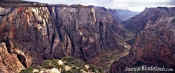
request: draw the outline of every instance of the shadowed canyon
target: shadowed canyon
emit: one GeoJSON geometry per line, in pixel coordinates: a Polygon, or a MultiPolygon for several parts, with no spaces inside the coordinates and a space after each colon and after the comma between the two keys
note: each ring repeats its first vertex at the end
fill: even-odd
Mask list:
{"type": "Polygon", "coordinates": [[[21,3],[15,2],[17,3],[0,3],[0,73],[174,73],[175,67],[175,25],[175,7],[163,7],[147,8],[142,12],[138,13],[132,12],[125,10],[119,10],[109,9],[102,7],[95,6],[73,5],[66,5],[60,4],[52,5],[41,3],[29,2],[25,2],[21,3]],[[138,71],[132,68],[138,68],[143,66],[152,67],[150,66],[156,67],[157,71],[152,70],[138,71]],[[131,68],[135,71],[127,71],[127,69],[131,68]],[[163,67],[165,69],[162,71],[158,70],[163,67]]]}

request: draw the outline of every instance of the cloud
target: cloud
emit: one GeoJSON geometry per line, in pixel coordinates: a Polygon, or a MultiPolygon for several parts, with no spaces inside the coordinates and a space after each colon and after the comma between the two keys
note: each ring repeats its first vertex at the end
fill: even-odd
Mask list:
{"type": "Polygon", "coordinates": [[[173,0],[174,2],[173,2],[170,0],[112,0],[111,5],[107,7],[109,7],[115,9],[126,9],[134,11],[138,11],[138,12],[142,11],[146,8],[155,7],[175,7],[175,2],[174,0],[173,0]]]}
{"type": "MultiPolygon", "coordinates": [[[[37,0],[38,1],[36,2],[40,2],[52,4],[65,4],[69,5],[74,4],[78,4],[89,5],[102,6],[107,8],[116,9],[127,9],[137,11],[141,11],[145,9],[143,8],[150,7],[156,7],[160,6],[165,7],[175,6],[175,0],[37,0]]],[[[26,0],[29,1],[36,1],[36,0],[26,0]]]]}

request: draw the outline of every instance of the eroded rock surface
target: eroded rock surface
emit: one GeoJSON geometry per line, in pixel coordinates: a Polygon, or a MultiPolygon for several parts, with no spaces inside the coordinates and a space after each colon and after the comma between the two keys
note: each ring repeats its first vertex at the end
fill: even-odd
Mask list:
{"type": "MultiPolygon", "coordinates": [[[[112,14],[106,9],[101,7],[86,6],[76,5],[69,6],[63,5],[58,5],[54,6],[34,7],[15,7],[9,14],[5,16],[1,19],[0,30],[0,37],[2,41],[4,40],[8,40],[13,42],[13,45],[10,46],[10,48],[15,47],[19,47],[19,49],[23,51],[27,51],[32,57],[32,65],[41,64],[43,60],[57,58],[61,58],[65,56],[71,56],[82,59],[83,60],[88,62],[96,61],[91,59],[97,58],[95,57],[104,53],[101,52],[109,51],[126,52],[123,50],[128,49],[129,49],[126,45],[125,47],[126,42],[121,39],[119,33],[121,33],[123,30],[120,28],[117,20],[113,18],[112,14]]],[[[26,67],[29,65],[27,61],[25,61],[26,67]]]]}
{"type": "MultiPolygon", "coordinates": [[[[137,30],[137,28],[140,29],[139,33],[137,33],[137,36],[135,42],[131,51],[129,55],[122,58],[118,61],[114,62],[114,63],[111,67],[111,73],[133,73],[125,71],[125,69],[131,67],[129,68],[136,67],[146,65],[149,67],[153,66],[154,67],[158,67],[163,68],[163,67],[171,69],[172,70],[167,72],[164,70],[163,72],[159,71],[158,72],[152,71],[144,71],[143,73],[174,73],[175,69],[175,44],[174,45],[175,41],[174,39],[175,35],[174,27],[175,21],[174,23],[175,16],[174,12],[175,8],[174,8],[158,7],[160,8],[156,8],[146,9],[144,12],[130,20],[134,20],[137,18],[138,21],[139,19],[138,17],[142,17],[143,13],[144,13],[145,16],[143,20],[144,22],[140,21],[139,22],[143,24],[144,25],[139,25],[144,27],[140,28],[141,27],[135,27],[137,30]],[[146,16],[146,20],[145,22],[144,20],[146,16]],[[174,68],[174,71],[171,71],[173,70],[174,68]],[[147,18],[148,16],[148,20],[147,18]],[[150,14],[151,13],[153,14],[150,14]]],[[[133,21],[132,23],[137,23],[137,22],[133,21]]],[[[132,26],[132,25],[133,24],[129,25],[132,26]]],[[[139,24],[135,24],[137,25],[139,24]]],[[[133,26],[135,26],[134,24],[133,26]]]]}
{"type": "Polygon", "coordinates": [[[4,42],[0,44],[0,73],[18,73],[19,72],[27,66],[24,66],[28,64],[30,67],[29,62],[30,64],[29,58],[26,57],[28,56],[22,55],[21,54],[22,52],[15,53],[15,51],[21,51],[16,49],[11,49],[10,51],[9,47],[8,49],[6,43],[4,43],[4,42]],[[27,62],[25,64],[22,62],[27,62]]]}

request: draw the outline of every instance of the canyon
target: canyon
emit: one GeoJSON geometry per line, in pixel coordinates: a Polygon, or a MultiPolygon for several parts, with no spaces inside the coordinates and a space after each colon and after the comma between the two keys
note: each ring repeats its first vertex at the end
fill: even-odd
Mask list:
{"type": "MultiPolygon", "coordinates": [[[[145,65],[152,66],[152,65],[160,67],[164,66],[168,68],[175,68],[175,43],[174,36],[175,12],[174,14],[175,8],[173,7],[166,8],[168,7],[147,8],[142,12],[124,21],[122,21],[115,10],[107,9],[103,7],[90,6],[76,5],[52,5],[37,3],[23,3],[15,4],[8,5],[8,4],[3,4],[0,8],[0,73],[19,73],[20,71],[30,67],[34,67],[42,64],[45,60],[56,59],[61,59],[70,56],[77,59],[80,59],[88,64],[92,64],[102,69],[106,73],[134,73],[132,72],[125,71],[125,67],[135,67],[145,65]]],[[[166,73],[174,73],[172,72],[163,72],[166,73]]],[[[146,70],[144,73],[148,73],[146,70]]]]}

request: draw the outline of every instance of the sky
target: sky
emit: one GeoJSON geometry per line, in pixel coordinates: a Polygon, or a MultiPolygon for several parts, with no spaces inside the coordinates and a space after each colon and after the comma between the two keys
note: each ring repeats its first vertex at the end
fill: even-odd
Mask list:
{"type": "Polygon", "coordinates": [[[101,6],[112,9],[125,9],[133,11],[141,12],[142,11],[146,8],[153,7],[175,7],[175,0],[25,0],[28,1],[35,1],[44,3],[55,4],[65,4],[70,5],[75,4],[90,5],[101,6]]]}

